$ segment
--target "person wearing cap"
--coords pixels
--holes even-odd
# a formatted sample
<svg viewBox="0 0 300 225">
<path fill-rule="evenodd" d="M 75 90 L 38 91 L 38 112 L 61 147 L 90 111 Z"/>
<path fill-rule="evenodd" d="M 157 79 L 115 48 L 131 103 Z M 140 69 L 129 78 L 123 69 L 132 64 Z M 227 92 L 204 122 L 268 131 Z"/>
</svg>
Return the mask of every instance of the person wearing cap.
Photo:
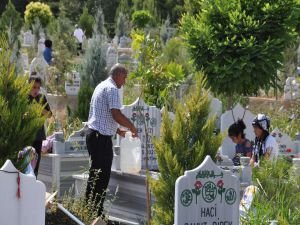
<svg viewBox="0 0 300 225">
<path fill-rule="evenodd" d="M 254 144 L 252 158 L 250 163 L 252 166 L 255 165 L 259 165 L 259 161 L 262 159 L 276 159 L 278 155 L 278 146 L 276 141 L 274 137 L 270 135 L 269 131 L 270 127 L 270 119 L 264 114 L 258 114 L 254 119 L 252 123 L 254 130 L 255 136 L 255 142 Z"/>
<path fill-rule="evenodd" d="M 112 142 L 112 136 L 116 134 L 116 133 L 124 137 L 126 131 L 118 128 L 118 124 L 129 129 L 134 137 L 137 137 L 137 131 L 135 127 L 120 110 L 122 105 L 120 101 L 119 90 L 125 83 L 127 77 L 128 71 L 122 64 L 116 64 L 111 68 L 110 75 L 106 80 L 97 85 L 91 98 L 88 122 L 88 129 L 86 137 L 86 142 L 91 161 L 86 191 L 86 202 L 95 202 L 95 205 L 100 207 L 97 210 L 98 217 L 102 217 L 104 198 L 105 200 L 105 192 L 109 182 L 113 157 Z"/>
</svg>

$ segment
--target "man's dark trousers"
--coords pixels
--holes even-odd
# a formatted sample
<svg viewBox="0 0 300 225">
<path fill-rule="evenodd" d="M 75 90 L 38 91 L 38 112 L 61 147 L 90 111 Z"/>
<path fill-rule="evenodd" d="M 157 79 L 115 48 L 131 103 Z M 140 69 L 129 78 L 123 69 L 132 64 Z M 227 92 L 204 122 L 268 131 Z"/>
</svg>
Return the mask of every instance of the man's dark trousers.
<svg viewBox="0 0 300 225">
<path fill-rule="evenodd" d="M 96 207 L 99 203 L 98 216 L 102 216 L 104 200 L 106 195 L 106 190 L 109 182 L 113 157 L 112 143 L 111 136 L 103 135 L 96 131 L 89 129 L 86 136 L 86 142 L 91 161 L 91 166 L 89 171 L 89 175 L 86 192 L 86 202 L 91 200 L 95 202 Z"/>
</svg>

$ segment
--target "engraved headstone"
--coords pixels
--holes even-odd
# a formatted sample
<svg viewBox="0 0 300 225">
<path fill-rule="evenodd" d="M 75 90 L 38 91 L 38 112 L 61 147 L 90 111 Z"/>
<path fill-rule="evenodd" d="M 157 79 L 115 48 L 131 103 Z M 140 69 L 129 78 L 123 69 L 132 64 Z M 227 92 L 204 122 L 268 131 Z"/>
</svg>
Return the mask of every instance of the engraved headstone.
<svg viewBox="0 0 300 225">
<path fill-rule="evenodd" d="M 75 71 L 73 71 L 66 77 L 68 78 L 65 82 L 65 90 L 67 95 L 71 95 L 74 96 L 78 95 L 78 93 L 80 89 L 80 83 L 81 81 L 79 72 Z"/>
<path fill-rule="evenodd" d="M 160 137 L 161 114 L 160 110 L 154 106 L 150 106 L 146 105 L 142 99 L 138 98 L 133 104 L 123 106 L 122 111 L 126 116 L 134 125 L 137 129 L 139 138 L 141 139 L 142 146 L 142 169 L 146 169 L 146 144 L 148 149 L 148 165 L 150 170 L 157 170 L 158 168 L 156 156 L 154 147 L 152 141 L 152 137 Z M 148 137 L 146 140 L 146 129 Z"/>
<path fill-rule="evenodd" d="M 221 127 L 220 131 L 225 133 L 226 134 L 227 134 L 229 126 L 239 119 L 243 119 L 244 122 L 246 126 L 245 132 L 246 138 L 250 140 L 250 141 L 255 139 L 255 136 L 253 131 L 252 122 L 255 116 L 255 115 L 248 110 L 244 109 L 240 104 L 238 104 L 231 110 L 229 110 L 222 114 L 221 119 Z M 235 153 L 235 145 L 229 137 L 226 137 L 223 142 L 221 148 L 221 153 L 222 155 L 226 155 L 230 158 L 232 159 L 234 157 Z"/>
<path fill-rule="evenodd" d="M 118 53 L 116 48 L 112 45 L 109 47 L 108 48 L 106 54 L 106 58 L 107 70 L 110 71 L 111 67 L 114 65 L 118 62 Z"/>
<path fill-rule="evenodd" d="M 295 77 L 288 77 L 285 84 L 284 89 L 284 99 L 287 100 L 294 100 L 300 98 L 300 85 Z"/>
<path fill-rule="evenodd" d="M 25 32 L 24 31 L 23 38 L 23 44 L 26 48 L 27 45 L 28 47 L 33 46 L 34 42 L 34 36 L 30 30 Z"/>
<path fill-rule="evenodd" d="M 35 176 L 31 175 L 26 175 L 18 172 L 10 160 L 7 160 L 0 170 L 0 224 L 7 225 L 14 225 L 18 224 L 27 225 L 41 225 L 45 224 L 45 200 L 46 188 L 44 184 L 40 181 L 36 180 Z M 18 176 L 20 180 L 20 184 L 18 186 L 17 180 Z M 18 189 L 20 192 L 19 198 L 17 194 Z"/>
<path fill-rule="evenodd" d="M 233 175 L 230 171 L 223 170 L 216 166 L 210 156 L 206 156 L 205 160 L 203 161 L 201 165 L 194 169 L 189 171 L 185 171 L 184 175 L 178 178 L 175 185 L 175 213 L 174 224 L 177 225 L 230 225 L 239 225 L 239 202 L 240 184 L 237 177 Z"/>
<path fill-rule="evenodd" d="M 277 128 L 275 128 L 271 133 L 271 134 L 275 139 L 278 144 L 278 148 L 279 150 L 278 154 L 283 155 L 296 155 L 297 153 L 296 145 L 295 144 L 290 137 L 286 134 L 282 132 Z"/>
</svg>

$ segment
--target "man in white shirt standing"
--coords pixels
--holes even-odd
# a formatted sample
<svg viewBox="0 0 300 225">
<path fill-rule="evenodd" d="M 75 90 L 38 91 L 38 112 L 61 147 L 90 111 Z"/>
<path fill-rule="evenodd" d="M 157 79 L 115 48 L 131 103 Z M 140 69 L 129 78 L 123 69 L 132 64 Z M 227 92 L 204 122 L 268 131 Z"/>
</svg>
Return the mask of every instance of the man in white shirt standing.
<svg viewBox="0 0 300 225">
<path fill-rule="evenodd" d="M 75 28 L 76 28 L 73 34 L 73 35 L 76 39 L 78 44 L 77 50 L 78 50 L 77 54 L 78 56 L 81 51 L 82 53 L 82 45 L 84 37 L 85 36 L 83 31 L 76 23 Z"/>
<path fill-rule="evenodd" d="M 106 80 L 97 85 L 91 98 L 88 122 L 88 129 L 86 137 L 86 142 L 91 161 L 91 163 L 87 185 L 86 194 L 86 202 L 95 202 L 95 206 L 99 207 L 97 210 L 97 216 L 102 216 L 104 199 L 105 199 L 105 192 L 109 182 L 113 157 L 112 142 L 112 136 L 116 134 L 116 133 L 124 137 L 126 131 L 118 128 L 118 124 L 129 129 L 135 138 L 137 135 L 137 131 L 135 127 L 126 116 L 121 113 L 121 104 L 118 90 L 125 84 L 125 80 L 127 77 L 128 72 L 126 68 L 120 64 L 116 64 L 111 68 L 110 75 Z"/>
</svg>

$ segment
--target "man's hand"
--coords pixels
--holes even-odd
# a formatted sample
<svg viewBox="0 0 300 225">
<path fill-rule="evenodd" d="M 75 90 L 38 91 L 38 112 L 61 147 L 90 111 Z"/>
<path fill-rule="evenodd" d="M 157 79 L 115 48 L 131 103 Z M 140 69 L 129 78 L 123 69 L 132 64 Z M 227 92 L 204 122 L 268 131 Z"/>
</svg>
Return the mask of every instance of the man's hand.
<svg viewBox="0 0 300 225">
<path fill-rule="evenodd" d="M 128 132 L 126 130 L 122 130 L 118 128 L 117 130 L 117 134 L 121 136 L 121 137 L 125 137 L 125 133 Z"/>
</svg>

